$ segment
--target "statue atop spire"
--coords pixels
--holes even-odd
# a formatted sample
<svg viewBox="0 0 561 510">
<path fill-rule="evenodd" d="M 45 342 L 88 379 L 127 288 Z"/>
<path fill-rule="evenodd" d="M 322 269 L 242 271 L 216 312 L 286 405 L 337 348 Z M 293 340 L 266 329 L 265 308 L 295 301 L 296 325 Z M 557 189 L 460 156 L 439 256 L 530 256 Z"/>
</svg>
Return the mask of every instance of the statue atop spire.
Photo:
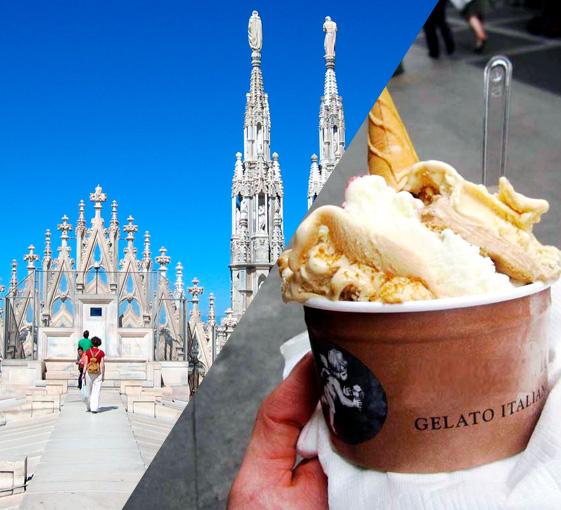
<svg viewBox="0 0 561 510">
<path fill-rule="evenodd" d="M 325 55 L 326 61 L 335 59 L 335 46 L 336 40 L 337 24 L 332 20 L 330 16 L 326 16 L 323 26 L 323 30 L 325 33 L 324 43 Z"/>
<path fill-rule="evenodd" d="M 248 27 L 248 35 L 249 45 L 251 49 L 255 52 L 260 52 L 262 48 L 263 35 L 262 34 L 262 23 L 260 18 L 258 12 L 254 10 L 249 20 Z"/>
</svg>

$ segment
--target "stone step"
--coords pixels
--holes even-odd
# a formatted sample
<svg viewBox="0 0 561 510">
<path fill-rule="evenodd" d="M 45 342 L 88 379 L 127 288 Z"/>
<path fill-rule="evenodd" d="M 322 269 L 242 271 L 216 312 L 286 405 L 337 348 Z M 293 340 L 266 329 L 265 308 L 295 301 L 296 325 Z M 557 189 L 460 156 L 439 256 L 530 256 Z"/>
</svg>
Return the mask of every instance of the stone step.
<svg viewBox="0 0 561 510">
<path fill-rule="evenodd" d="M 166 438 L 169 433 L 167 430 L 168 433 L 154 434 L 153 432 L 143 431 L 135 431 L 133 428 L 133 432 L 136 440 L 144 444 L 153 444 L 154 446 L 161 445 Z"/>
<path fill-rule="evenodd" d="M 0 510 L 18 510 L 22 501 L 24 494 L 19 494 L 7 496 L 0 495 Z"/>
<path fill-rule="evenodd" d="M 178 409 L 174 409 L 157 403 L 156 408 L 156 416 L 158 419 L 167 420 L 175 422 L 181 413 Z"/>
<path fill-rule="evenodd" d="M 133 414 L 131 417 L 131 425 L 134 431 L 138 430 L 139 431 L 145 430 L 157 433 L 167 434 L 171 428 L 169 423 L 167 421 L 163 422 L 159 421 L 156 418 L 143 416 L 137 414 Z M 138 423 L 134 421 L 139 418 L 145 418 L 150 419 L 155 422 L 151 424 L 145 423 Z"/>
<path fill-rule="evenodd" d="M 41 428 L 46 427 L 53 426 L 56 421 L 57 416 L 52 414 L 47 416 L 24 419 L 20 420 L 16 423 L 9 423 L 5 425 L 2 429 L 2 435 L 8 433 L 12 431 L 19 431 L 32 430 L 36 428 Z"/>
<path fill-rule="evenodd" d="M 25 456 L 22 460 L 14 461 L 0 460 L 0 494 L 5 494 L 6 496 L 23 493 L 25 489 L 24 486 L 28 479 L 28 468 Z"/>
<path fill-rule="evenodd" d="M 161 403 L 162 405 L 183 411 L 187 405 L 187 402 L 184 401 L 170 400 L 162 398 Z"/>
<path fill-rule="evenodd" d="M 20 459 L 25 456 L 34 457 L 40 456 L 47 441 L 32 442 L 22 441 L 19 445 L 15 445 L 11 447 L 0 448 L 0 459 L 12 460 L 12 461 Z"/>
<path fill-rule="evenodd" d="M 0 414 L 4 409 L 9 409 L 22 404 L 26 401 L 25 397 L 15 397 L 11 398 L 7 398 L 1 401 L 0 402 Z"/>
<path fill-rule="evenodd" d="M 47 428 L 43 427 L 37 429 L 18 431 L 20 430 L 7 431 L 3 430 L 0 436 L 0 448 L 4 447 L 4 445 L 9 445 L 9 441 L 25 440 L 29 441 L 34 440 L 39 440 L 43 437 L 48 437 L 48 436 L 52 430 L 52 426 Z"/>
<path fill-rule="evenodd" d="M 33 433 L 24 433 L 5 435 L 4 433 L 0 438 L 0 451 L 11 448 L 20 444 L 24 440 L 27 445 L 31 446 L 37 443 L 41 443 L 47 440 L 51 433 L 51 429 L 40 431 L 36 431 Z M 0 456 L 0 460 L 4 457 Z"/>
</svg>

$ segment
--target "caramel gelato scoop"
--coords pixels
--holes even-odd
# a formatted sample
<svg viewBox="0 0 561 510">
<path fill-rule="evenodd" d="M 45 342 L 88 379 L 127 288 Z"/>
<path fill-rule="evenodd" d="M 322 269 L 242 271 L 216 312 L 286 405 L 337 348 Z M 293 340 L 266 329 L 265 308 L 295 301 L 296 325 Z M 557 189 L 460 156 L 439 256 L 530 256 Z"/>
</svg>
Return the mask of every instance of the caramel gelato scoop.
<svg viewBox="0 0 561 510">
<path fill-rule="evenodd" d="M 445 163 L 434 161 L 420 162 L 395 105 L 388 91 L 384 90 L 369 114 L 368 122 L 369 130 L 368 154 L 369 174 L 382 176 L 391 187 L 398 191 L 407 190 L 426 204 L 421 215 L 422 221 L 432 229 L 438 231 L 450 229 L 470 243 L 481 248 L 481 253 L 492 258 L 498 271 L 521 283 L 540 281 L 547 282 L 559 278 L 561 270 L 561 256 L 559 250 L 552 246 L 543 246 L 532 233 L 533 226 L 549 208 L 547 201 L 529 198 L 515 191 L 506 178 L 500 178 L 497 194 L 490 194 L 484 186 L 471 183 L 462 178 L 455 169 Z"/>
<path fill-rule="evenodd" d="M 452 166 L 438 161 L 427 161 L 414 164 L 408 171 L 404 189 L 423 200 L 425 206 L 421 212 L 422 221 L 434 230 L 450 229 L 467 241 L 481 248 L 482 253 L 489 256 L 494 262 L 497 270 L 522 283 L 529 283 L 537 281 L 547 282 L 557 279 L 561 272 L 561 254 L 556 247 L 542 245 L 532 233 L 533 226 L 549 208 L 548 202 L 540 199 L 532 199 L 516 192 L 508 180 L 504 176 L 499 180 L 498 193 L 492 194 L 482 185 L 477 185 L 463 179 Z"/>
<path fill-rule="evenodd" d="M 333 300 L 376 301 L 388 303 L 485 293 L 511 289 L 512 285 L 507 276 L 497 273 L 491 260 L 481 255 L 478 247 L 472 245 L 450 230 L 433 231 L 422 222 L 424 203 L 407 192 L 397 192 L 379 176 L 363 176 L 352 180 L 347 187 L 344 207 L 323 206 L 311 213 L 298 228 L 293 241 L 293 247 L 282 254 L 278 262 L 281 272 L 284 301 L 303 301 L 313 296 L 323 296 Z"/>
</svg>

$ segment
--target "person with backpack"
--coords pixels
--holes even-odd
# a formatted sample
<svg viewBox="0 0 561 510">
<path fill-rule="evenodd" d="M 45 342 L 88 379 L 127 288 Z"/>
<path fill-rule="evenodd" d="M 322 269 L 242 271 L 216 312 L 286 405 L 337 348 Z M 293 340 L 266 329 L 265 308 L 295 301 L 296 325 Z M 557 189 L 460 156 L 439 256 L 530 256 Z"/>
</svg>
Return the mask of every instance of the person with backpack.
<svg viewBox="0 0 561 510">
<path fill-rule="evenodd" d="M 102 342 L 99 337 L 94 336 L 91 340 L 93 346 L 84 352 L 86 359 L 83 372 L 86 383 L 88 399 L 86 400 L 87 410 L 97 414 L 99 407 L 99 401 L 101 385 L 104 380 L 105 366 L 104 359 L 106 354 L 99 348 Z"/>
</svg>

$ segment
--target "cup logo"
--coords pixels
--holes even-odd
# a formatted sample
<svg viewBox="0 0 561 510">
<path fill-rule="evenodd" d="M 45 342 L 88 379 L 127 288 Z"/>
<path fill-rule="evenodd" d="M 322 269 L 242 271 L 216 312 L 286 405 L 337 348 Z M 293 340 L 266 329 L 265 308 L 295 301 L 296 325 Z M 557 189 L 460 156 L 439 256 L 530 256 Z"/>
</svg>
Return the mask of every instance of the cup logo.
<svg viewBox="0 0 561 510">
<path fill-rule="evenodd" d="M 359 444 L 372 438 L 379 432 L 383 425 L 387 414 L 387 400 L 383 387 L 376 377 L 361 361 L 345 350 L 326 341 L 317 342 L 312 340 L 312 348 L 321 382 L 323 391 L 321 398 L 322 411 L 326 422 L 332 433 L 348 444 Z"/>
</svg>

